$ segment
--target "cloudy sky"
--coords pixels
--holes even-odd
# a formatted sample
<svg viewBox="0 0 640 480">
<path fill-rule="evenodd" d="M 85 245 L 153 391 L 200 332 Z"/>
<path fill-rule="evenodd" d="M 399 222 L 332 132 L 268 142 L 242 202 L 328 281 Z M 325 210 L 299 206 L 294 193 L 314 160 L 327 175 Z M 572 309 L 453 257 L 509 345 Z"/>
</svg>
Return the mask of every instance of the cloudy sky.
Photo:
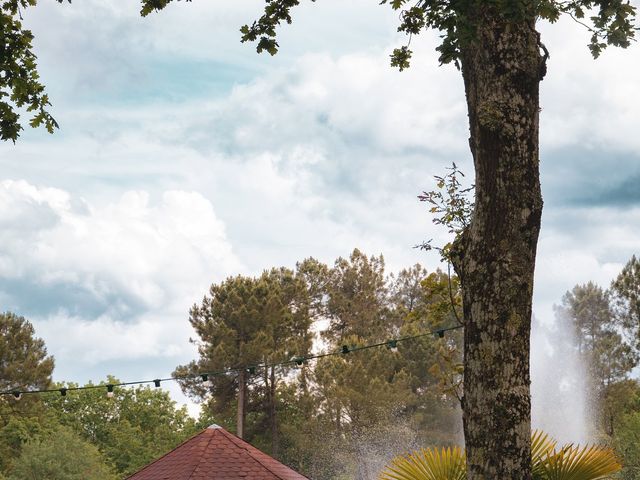
<svg viewBox="0 0 640 480">
<path fill-rule="evenodd" d="M 189 306 L 200 300 L 210 284 L 235 274 L 256 274 L 272 266 L 291 266 L 308 255 L 329 262 L 357 247 L 370 254 L 383 254 L 391 272 L 420 261 L 430 269 L 438 267 L 437 258 L 411 248 L 424 239 L 445 240 L 415 196 L 433 185 L 432 177 L 454 161 L 471 173 L 463 90 L 460 75 L 452 66 L 438 68 L 435 33 L 416 40 L 412 69 L 401 74 L 388 66 L 388 53 L 404 41 L 396 33 L 397 15 L 373 0 L 326 0 L 299 7 L 294 24 L 281 29 L 281 52 L 275 57 L 255 54 L 254 46 L 239 43 L 238 27 L 256 18 L 264 2 L 259 0 L 179 2 L 143 20 L 135 0 L 82 0 L 69 5 L 43 1 L 23 16 L 34 33 L 41 75 L 48 88 L 61 129 L 51 136 L 43 130 L 25 131 L 18 144 L 0 144 L 0 310 L 11 310 L 32 320 L 56 360 L 56 380 L 97 381 L 109 373 L 126 380 L 164 376 L 194 357 L 187 317 Z M 633 253 L 640 253 L 640 94 L 640 47 L 608 51 L 595 62 L 586 48 L 588 33 L 569 20 L 540 27 L 550 53 L 549 72 L 542 85 L 541 150 L 545 208 L 536 277 L 535 312 L 540 319 L 552 319 L 552 305 L 576 283 L 594 280 L 606 286 Z"/>
</svg>

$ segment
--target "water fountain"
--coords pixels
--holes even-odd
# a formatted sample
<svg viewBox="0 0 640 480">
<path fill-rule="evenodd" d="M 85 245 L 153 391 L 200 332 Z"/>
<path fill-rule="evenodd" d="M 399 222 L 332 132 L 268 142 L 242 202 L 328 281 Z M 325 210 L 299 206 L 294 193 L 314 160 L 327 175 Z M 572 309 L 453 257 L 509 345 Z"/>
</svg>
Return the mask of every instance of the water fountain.
<svg viewBox="0 0 640 480">
<path fill-rule="evenodd" d="M 532 409 L 532 425 L 534 429 L 542 429 L 561 443 L 576 443 L 585 444 L 593 441 L 594 426 L 593 421 L 593 401 L 589 394 L 590 389 L 586 367 L 582 362 L 574 345 L 574 333 L 568 320 L 557 314 L 555 322 L 545 321 L 534 318 L 532 325 L 531 345 Z"/>
</svg>

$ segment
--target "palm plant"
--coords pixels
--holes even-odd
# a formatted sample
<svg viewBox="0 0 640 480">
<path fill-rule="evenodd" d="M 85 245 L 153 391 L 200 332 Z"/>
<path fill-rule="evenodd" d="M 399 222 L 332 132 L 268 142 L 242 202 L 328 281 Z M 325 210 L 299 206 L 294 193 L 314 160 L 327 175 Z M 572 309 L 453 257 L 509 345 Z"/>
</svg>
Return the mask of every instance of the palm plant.
<svg viewBox="0 0 640 480">
<path fill-rule="evenodd" d="M 466 462 L 464 450 L 459 447 L 449 447 L 451 448 L 433 449 L 423 449 L 404 456 L 396 457 L 386 469 L 381 478 L 383 480 L 465 480 L 466 476 Z"/>
<path fill-rule="evenodd" d="M 542 431 L 535 431 L 532 436 L 531 467 L 533 480 L 600 480 L 609 478 L 621 469 L 621 465 L 613 450 L 607 447 L 592 445 L 582 447 L 569 444 L 556 450 L 557 442 Z M 381 475 L 380 480 L 464 480 L 466 476 L 466 465 L 464 451 L 458 447 L 444 449 L 422 449 L 405 456 L 396 457 L 386 468 Z"/>
</svg>

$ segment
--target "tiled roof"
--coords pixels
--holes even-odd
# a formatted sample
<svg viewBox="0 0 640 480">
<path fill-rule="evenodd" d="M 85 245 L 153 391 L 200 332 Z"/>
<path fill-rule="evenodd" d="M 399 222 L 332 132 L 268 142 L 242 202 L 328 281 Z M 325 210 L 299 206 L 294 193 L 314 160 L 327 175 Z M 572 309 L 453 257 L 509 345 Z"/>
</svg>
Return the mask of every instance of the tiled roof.
<svg viewBox="0 0 640 480">
<path fill-rule="evenodd" d="M 128 480 L 235 480 L 240 479 L 263 480 L 308 480 L 307 478 L 291 469 L 232 434 L 217 425 L 213 425 L 180 445 L 173 450 L 129 477 Z"/>
</svg>

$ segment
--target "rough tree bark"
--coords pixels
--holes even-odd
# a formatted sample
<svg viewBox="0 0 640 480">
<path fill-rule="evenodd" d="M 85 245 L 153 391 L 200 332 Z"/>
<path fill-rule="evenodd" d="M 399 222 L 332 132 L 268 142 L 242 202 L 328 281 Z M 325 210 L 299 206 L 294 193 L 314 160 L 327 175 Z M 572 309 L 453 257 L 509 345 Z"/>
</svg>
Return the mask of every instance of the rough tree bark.
<svg viewBox="0 0 640 480">
<path fill-rule="evenodd" d="M 485 5 L 478 10 L 477 35 L 462 48 L 461 62 L 469 114 L 470 136 L 469 142 L 475 165 L 476 200 L 471 223 L 456 241 L 452 251 L 452 261 L 462 285 L 465 322 L 464 345 L 464 379 L 463 418 L 469 480 L 530 480 L 530 384 L 529 359 L 533 280 L 537 242 L 541 222 L 542 200 L 539 179 L 539 84 L 545 73 L 545 58 L 540 51 L 539 35 L 535 29 L 535 17 L 509 21 Z"/>
</svg>

